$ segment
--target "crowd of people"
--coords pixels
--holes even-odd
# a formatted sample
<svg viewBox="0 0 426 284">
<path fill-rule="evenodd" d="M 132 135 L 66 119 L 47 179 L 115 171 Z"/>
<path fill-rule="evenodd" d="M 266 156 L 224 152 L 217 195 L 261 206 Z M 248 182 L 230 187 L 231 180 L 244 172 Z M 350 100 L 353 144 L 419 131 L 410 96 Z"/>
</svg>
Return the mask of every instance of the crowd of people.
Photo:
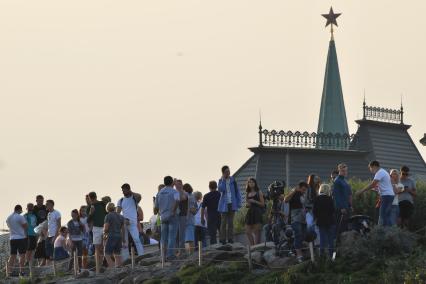
<svg viewBox="0 0 426 284">
<path fill-rule="evenodd" d="M 53 200 L 45 200 L 41 194 L 36 197 L 36 204 L 28 203 L 24 215 L 22 205 L 16 205 L 12 214 L 6 219 L 10 232 L 10 257 L 7 265 L 11 273 L 19 254 L 19 270 L 22 275 L 25 265 L 36 260 L 39 266 L 49 265 L 51 261 L 70 258 L 69 269 L 73 264 L 72 258 L 75 253 L 78 257 L 78 268 L 88 269 L 88 255 L 95 255 L 99 261 L 109 267 L 118 267 L 122 265 L 122 256 L 129 253 L 129 248 L 133 247 L 138 255 L 142 255 L 146 244 L 160 244 L 166 260 L 171 260 L 188 255 L 198 248 L 199 243 L 204 246 L 215 244 L 219 241 L 221 244 L 234 243 L 234 215 L 243 205 L 242 196 L 236 180 L 231 174 L 228 165 L 221 168 L 222 176 L 218 181 L 209 181 L 209 192 L 204 195 L 198 191 L 194 191 L 191 185 L 169 176 L 164 177 L 163 184 L 158 186 L 158 192 L 154 198 L 154 214 L 150 219 L 149 228 L 143 228 L 144 213 L 139 205 L 142 199 L 141 194 L 132 191 L 129 183 L 121 186 L 123 196 L 115 205 L 107 195 L 99 200 L 95 192 L 91 192 L 86 195 L 85 205 L 71 211 L 69 220 L 64 227 L 61 214 L 56 208 Z M 279 195 L 279 205 L 271 210 L 266 222 L 267 226 L 263 227 L 267 201 L 255 178 L 247 179 L 245 194 L 245 205 L 247 209 L 245 219 L 246 234 L 250 246 L 261 243 L 262 229 L 275 222 L 282 222 L 291 226 L 294 232 L 294 248 L 298 260 L 303 261 L 302 245 L 307 232 L 316 232 L 321 254 L 333 254 L 336 237 L 349 229 L 348 223 L 352 212 L 352 190 L 348 180 L 348 166 L 342 163 L 333 171 L 329 182 L 323 183 L 318 175 L 313 174 L 309 175 L 307 181 L 302 181 L 286 194 Z M 380 165 L 378 161 L 371 161 L 369 168 L 374 177 L 372 182 L 362 190 L 358 191 L 357 196 L 371 189 L 378 193 L 377 207 L 379 212 L 379 224 L 385 226 L 398 225 L 405 228 L 414 209 L 413 202 L 416 193 L 415 182 L 409 178 L 409 167 L 403 166 L 400 170 L 392 169 L 388 174 Z"/>
</svg>

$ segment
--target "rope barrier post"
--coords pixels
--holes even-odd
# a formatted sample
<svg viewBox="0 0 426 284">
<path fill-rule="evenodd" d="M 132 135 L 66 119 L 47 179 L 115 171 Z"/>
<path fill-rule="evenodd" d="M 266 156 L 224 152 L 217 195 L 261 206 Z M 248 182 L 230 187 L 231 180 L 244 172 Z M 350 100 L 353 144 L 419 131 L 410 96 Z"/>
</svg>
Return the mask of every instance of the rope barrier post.
<svg viewBox="0 0 426 284">
<path fill-rule="evenodd" d="M 96 272 L 97 276 L 100 272 L 100 268 L 99 257 L 98 252 L 95 248 L 95 258 Z"/>
<path fill-rule="evenodd" d="M 163 270 L 164 267 L 164 258 L 165 258 L 163 244 L 161 241 L 160 246 L 160 250 L 161 266 Z"/>
<path fill-rule="evenodd" d="M 57 275 L 57 272 L 56 261 L 54 260 L 52 261 L 53 271 L 54 277 L 58 276 Z"/>
<path fill-rule="evenodd" d="M 313 242 L 309 242 L 309 246 L 310 252 L 311 261 L 313 262 L 315 261 L 314 256 L 314 251 Z"/>
<path fill-rule="evenodd" d="M 31 259 L 29 262 L 29 276 L 32 281 L 33 278 L 33 262 Z"/>
<path fill-rule="evenodd" d="M 77 255 L 75 250 L 73 255 L 74 269 L 74 276 L 77 276 L 78 274 L 78 260 Z"/>
<path fill-rule="evenodd" d="M 202 262 L 202 242 L 200 241 L 198 241 L 198 255 L 199 261 L 198 259 L 198 264 L 201 268 Z"/>
<path fill-rule="evenodd" d="M 133 271 L 135 264 L 135 255 L 134 246 L 131 246 L 131 268 Z"/>
<path fill-rule="evenodd" d="M 252 269 L 252 261 L 251 250 L 251 246 L 249 245 L 247 245 L 248 255 L 248 260 L 249 270 L 251 273 Z"/>
</svg>

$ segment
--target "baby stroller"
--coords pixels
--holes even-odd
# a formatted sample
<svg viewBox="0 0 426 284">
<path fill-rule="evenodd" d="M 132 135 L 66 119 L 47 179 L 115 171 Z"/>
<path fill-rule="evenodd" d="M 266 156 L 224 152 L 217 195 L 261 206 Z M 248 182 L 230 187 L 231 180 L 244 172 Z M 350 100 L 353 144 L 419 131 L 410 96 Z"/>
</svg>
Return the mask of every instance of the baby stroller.
<svg viewBox="0 0 426 284">
<path fill-rule="evenodd" d="M 373 221 L 372 218 L 366 215 L 355 215 L 349 218 L 349 224 L 351 224 L 351 229 L 359 233 L 363 236 L 365 236 L 370 232 Z"/>
</svg>

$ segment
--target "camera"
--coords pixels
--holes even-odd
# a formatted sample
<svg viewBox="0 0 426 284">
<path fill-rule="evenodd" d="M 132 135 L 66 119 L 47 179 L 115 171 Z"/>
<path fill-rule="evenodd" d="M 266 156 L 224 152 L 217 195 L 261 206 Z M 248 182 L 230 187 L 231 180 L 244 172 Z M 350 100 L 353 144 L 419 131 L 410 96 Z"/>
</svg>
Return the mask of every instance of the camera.
<svg viewBox="0 0 426 284">
<path fill-rule="evenodd" d="M 284 194 L 285 182 L 283 181 L 274 181 L 268 186 L 267 199 L 272 200 L 278 200 L 279 196 L 283 194 Z"/>
</svg>

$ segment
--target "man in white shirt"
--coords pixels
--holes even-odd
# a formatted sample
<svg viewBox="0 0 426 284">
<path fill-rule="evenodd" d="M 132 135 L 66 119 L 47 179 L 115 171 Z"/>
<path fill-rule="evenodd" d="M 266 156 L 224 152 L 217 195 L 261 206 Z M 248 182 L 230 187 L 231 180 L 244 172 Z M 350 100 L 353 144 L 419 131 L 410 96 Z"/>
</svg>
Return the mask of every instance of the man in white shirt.
<svg viewBox="0 0 426 284">
<path fill-rule="evenodd" d="M 395 195 L 394 190 L 389 173 L 387 171 L 380 167 L 380 163 L 377 161 L 373 161 L 369 163 L 369 169 L 371 173 L 375 174 L 373 181 L 367 186 L 358 193 L 359 195 L 370 189 L 379 192 L 381 200 L 379 214 L 380 215 L 379 220 L 381 220 L 383 226 L 392 226 L 391 213 L 392 203 Z"/>
<path fill-rule="evenodd" d="M 51 260 L 53 259 L 54 243 L 56 238 L 59 234 L 59 232 L 61 225 L 61 216 L 60 212 L 54 209 L 54 201 L 52 200 L 47 200 L 46 203 L 46 207 L 48 212 L 47 216 L 48 226 L 48 236 L 46 240 L 46 257 Z"/>
<path fill-rule="evenodd" d="M 10 232 L 10 256 L 8 262 L 8 273 L 11 273 L 13 265 L 14 266 L 17 254 L 19 253 L 19 267 L 20 275 L 24 274 L 23 273 L 23 268 L 25 260 L 25 256 L 27 247 L 27 228 L 28 224 L 24 216 L 21 215 L 22 211 L 22 205 L 16 205 L 12 214 L 7 218 L 6 222 Z"/>
<path fill-rule="evenodd" d="M 121 186 L 124 197 L 120 199 L 117 203 L 117 213 L 122 213 L 123 217 L 129 221 L 127 228 L 128 232 L 130 235 L 136 248 L 138 255 L 143 255 L 144 251 L 143 246 L 140 239 L 140 233 L 138 229 L 138 225 L 139 221 L 143 221 L 138 219 L 138 204 L 141 200 L 141 195 L 137 193 L 132 192 L 129 184 L 126 183 Z M 127 234 L 124 238 L 128 238 Z"/>
</svg>

